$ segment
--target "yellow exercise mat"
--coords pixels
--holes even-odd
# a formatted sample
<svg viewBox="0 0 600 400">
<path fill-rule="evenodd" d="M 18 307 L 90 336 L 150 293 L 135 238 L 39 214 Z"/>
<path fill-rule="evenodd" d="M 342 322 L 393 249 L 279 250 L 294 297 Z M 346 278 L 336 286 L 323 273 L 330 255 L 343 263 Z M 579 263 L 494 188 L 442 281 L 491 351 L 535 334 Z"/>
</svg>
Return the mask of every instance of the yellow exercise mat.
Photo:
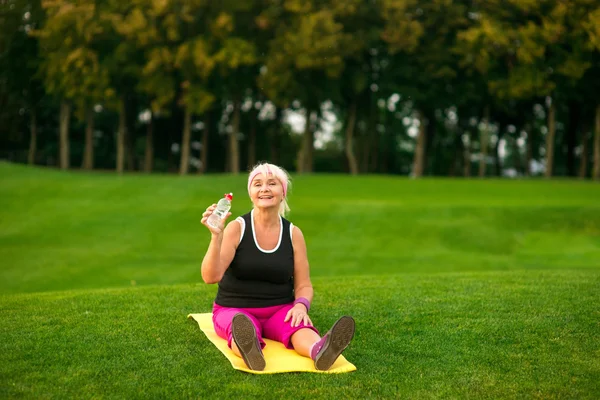
<svg viewBox="0 0 600 400">
<path fill-rule="evenodd" d="M 200 328 L 211 342 L 226 356 L 231 363 L 234 369 L 256 374 L 269 374 L 291 372 L 337 373 L 342 373 L 355 371 L 356 367 L 345 359 L 342 354 L 328 371 L 320 371 L 315 369 L 313 361 L 306 357 L 301 356 L 293 350 L 287 349 L 282 343 L 274 341 L 268 339 L 264 339 L 266 345 L 263 352 L 266 362 L 266 368 L 262 371 L 255 371 L 248 368 L 242 358 L 238 357 L 227 345 L 227 341 L 221 338 L 215 333 L 212 318 L 212 313 L 205 313 L 201 314 L 189 314 L 187 318 L 192 318 L 198 323 Z"/>
</svg>

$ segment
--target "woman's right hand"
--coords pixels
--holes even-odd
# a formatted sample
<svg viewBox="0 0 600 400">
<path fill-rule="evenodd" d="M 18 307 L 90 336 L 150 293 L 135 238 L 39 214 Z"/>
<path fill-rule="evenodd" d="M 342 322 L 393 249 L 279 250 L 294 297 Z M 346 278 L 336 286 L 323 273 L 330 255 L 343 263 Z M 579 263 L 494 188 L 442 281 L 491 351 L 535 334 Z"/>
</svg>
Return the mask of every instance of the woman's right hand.
<svg viewBox="0 0 600 400">
<path fill-rule="evenodd" d="M 202 215 L 201 223 L 206 226 L 213 235 L 219 235 L 223 232 L 227 218 L 232 214 L 229 211 L 224 219 L 219 220 L 219 226 L 216 228 L 208 224 L 207 221 L 210 215 L 212 215 L 217 206 L 216 204 L 211 204 Z"/>
</svg>

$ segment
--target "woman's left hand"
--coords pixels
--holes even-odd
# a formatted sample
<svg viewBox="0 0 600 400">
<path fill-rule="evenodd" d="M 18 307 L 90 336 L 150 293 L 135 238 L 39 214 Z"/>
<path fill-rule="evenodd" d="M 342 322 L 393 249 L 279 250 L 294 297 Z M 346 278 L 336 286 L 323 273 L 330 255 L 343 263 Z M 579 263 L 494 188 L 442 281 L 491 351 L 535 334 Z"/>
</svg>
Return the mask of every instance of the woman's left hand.
<svg viewBox="0 0 600 400">
<path fill-rule="evenodd" d="M 303 323 L 306 325 L 311 325 L 312 327 L 312 322 L 309 317 L 306 310 L 305 306 L 301 304 L 297 304 L 289 310 L 284 320 L 286 322 L 291 319 L 291 326 L 296 327 Z"/>
</svg>

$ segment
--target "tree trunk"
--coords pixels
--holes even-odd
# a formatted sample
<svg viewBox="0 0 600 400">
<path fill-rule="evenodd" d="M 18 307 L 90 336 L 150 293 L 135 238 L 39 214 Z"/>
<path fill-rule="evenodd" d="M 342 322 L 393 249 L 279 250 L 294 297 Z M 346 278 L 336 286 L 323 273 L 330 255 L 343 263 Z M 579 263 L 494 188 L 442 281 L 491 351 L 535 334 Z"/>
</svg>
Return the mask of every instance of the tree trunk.
<svg viewBox="0 0 600 400">
<path fill-rule="evenodd" d="M 297 154 L 297 173 L 300 174 L 304 173 L 304 167 L 305 163 L 304 158 L 304 139 L 302 139 L 302 142 L 299 150 Z"/>
<path fill-rule="evenodd" d="M 174 128 L 173 128 L 176 124 L 175 116 L 177 115 L 177 118 L 179 118 L 179 113 L 177 112 L 181 110 L 180 106 L 176 106 L 176 110 L 172 108 L 171 111 L 171 115 L 169 119 L 169 123 L 166 134 L 167 142 L 167 168 L 168 173 L 173 171 L 172 164 L 173 166 L 173 154 L 172 145 L 174 140 L 173 137 L 173 132 Z"/>
<path fill-rule="evenodd" d="M 369 91 L 367 96 L 368 112 L 366 124 L 366 131 L 363 131 L 363 144 L 361 147 L 363 154 L 361 162 L 361 171 L 365 173 L 381 171 L 381 160 L 383 157 L 382 151 L 384 154 L 388 149 L 381 145 L 381 138 L 377 130 L 377 126 L 379 122 L 380 115 L 376 103 L 375 94 Z"/>
<path fill-rule="evenodd" d="M 126 132 L 125 139 L 125 150 L 127 162 L 127 169 L 133 172 L 136 168 L 135 161 L 136 160 L 135 155 L 135 130 L 128 128 Z"/>
<path fill-rule="evenodd" d="M 383 129 L 380 133 L 376 126 L 375 134 L 378 139 L 382 141 L 384 150 L 381 155 L 379 165 L 380 171 L 384 174 L 389 174 L 394 154 L 396 153 L 397 146 L 393 143 L 395 138 L 391 134 L 391 130 L 386 130 L 387 123 L 386 118 L 387 112 L 383 111 L 377 107 L 378 115 L 378 126 L 380 123 Z M 427 148 L 425 148 L 425 154 L 427 154 Z"/>
<path fill-rule="evenodd" d="M 512 140 L 513 144 L 513 154 L 515 170 L 516 170 L 518 174 L 522 172 L 523 168 L 522 164 L 522 160 L 518 143 L 518 139 L 517 138 L 513 138 Z"/>
<path fill-rule="evenodd" d="M 531 164 L 533 156 L 534 133 L 534 129 L 532 126 L 527 132 L 527 147 L 525 161 L 526 165 L 525 166 L 525 175 L 530 177 L 532 173 L 531 168 Z"/>
<path fill-rule="evenodd" d="M 154 151 L 154 142 L 153 135 L 154 119 L 151 113 L 150 119 L 147 126 L 146 137 L 145 151 L 144 170 L 147 173 L 151 173 L 153 169 Z"/>
<path fill-rule="evenodd" d="M 588 130 L 588 126 L 583 130 L 582 137 L 582 152 L 579 169 L 578 176 L 581 179 L 585 179 L 587 172 L 587 167 L 589 160 L 588 155 L 589 149 Z"/>
<path fill-rule="evenodd" d="M 499 125 L 498 133 L 496 143 L 494 147 L 495 168 L 495 172 L 498 177 L 502 176 L 502 171 L 503 167 L 501 158 L 499 152 L 500 143 L 503 138 L 505 130 L 505 123 L 501 122 Z"/>
<path fill-rule="evenodd" d="M 275 164 L 279 164 L 279 156 L 278 158 L 279 150 L 279 140 L 281 127 L 282 115 L 282 108 L 277 106 L 275 113 L 275 119 L 273 124 L 270 129 L 270 147 L 269 145 L 270 162 Z"/>
<path fill-rule="evenodd" d="M 502 175 L 502 171 L 503 167 L 501 158 L 499 152 L 500 143 L 502 139 L 502 134 L 499 132 L 494 149 L 494 162 L 495 176 L 499 177 Z"/>
<path fill-rule="evenodd" d="M 595 180 L 600 180 L 600 105 L 598 105 L 596 109 L 595 123 L 594 142 L 594 157 L 593 178 Z"/>
<path fill-rule="evenodd" d="M 117 132 L 116 145 L 117 149 L 116 160 L 116 170 L 118 174 L 122 174 L 124 170 L 125 152 L 125 138 L 127 129 L 126 118 L 126 114 L 125 99 L 123 95 L 120 100 L 119 108 L 119 127 Z"/>
<path fill-rule="evenodd" d="M 413 166 L 413 176 L 416 178 L 422 177 L 424 169 L 426 141 L 426 126 L 428 122 L 424 116 L 423 111 L 417 111 L 417 117 L 420 122 L 419 130 L 417 138 Z"/>
<path fill-rule="evenodd" d="M 470 177 L 471 175 L 471 156 L 470 147 L 471 149 L 470 132 L 466 130 L 467 138 L 468 138 L 467 143 L 464 143 L 464 155 L 463 174 L 465 178 Z"/>
<path fill-rule="evenodd" d="M 362 173 L 367 173 L 376 169 L 377 168 L 373 165 L 374 161 L 373 159 L 375 155 L 374 150 L 377 136 L 373 129 L 371 129 L 372 125 L 373 116 L 369 115 L 365 125 L 365 129 L 361 130 L 359 135 L 357 135 L 358 149 L 359 169 Z"/>
<path fill-rule="evenodd" d="M 70 156 L 69 145 L 69 127 L 71 107 L 67 102 L 63 101 L 61 104 L 60 113 L 59 143 L 59 152 L 60 168 L 64 170 L 69 169 L 69 160 Z"/>
<path fill-rule="evenodd" d="M 184 113 L 184 123 L 182 137 L 179 174 L 182 175 L 187 175 L 189 168 L 190 151 L 191 129 L 191 114 L 190 107 L 186 105 Z"/>
<path fill-rule="evenodd" d="M 211 112 L 209 109 L 206 113 L 204 124 L 204 128 L 202 134 L 201 157 L 200 162 L 200 166 L 198 169 L 198 174 L 202 174 L 206 173 L 207 169 L 208 158 L 209 148 L 210 122 L 211 124 Z"/>
<path fill-rule="evenodd" d="M 313 146 L 314 138 L 312 131 L 311 124 L 312 111 L 307 108 L 306 111 L 306 119 L 305 128 L 300 149 L 297 156 L 297 172 L 300 173 L 311 172 L 312 168 L 312 156 L 311 151 Z"/>
<path fill-rule="evenodd" d="M 37 144 L 37 118 L 36 111 L 32 110 L 30 126 L 30 132 L 31 134 L 30 139 L 30 143 L 28 155 L 28 165 L 34 165 L 35 163 Z"/>
<path fill-rule="evenodd" d="M 389 172 L 390 159 L 390 155 L 393 151 L 393 146 L 387 146 L 389 139 L 389 133 L 385 133 L 381 134 L 378 131 L 376 134 L 379 139 L 384 143 L 384 151 L 381 152 L 381 156 L 379 162 L 379 171 L 384 174 L 388 174 Z M 426 154 L 426 149 L 425 152 Z"/>
<path fill-rule="evenodd" d="M 92 170 L 94 162 L 93 142 L 94 120 L 94 112 L 92 107 L 89 107 L 86 111 L 86 120 L 85 143 L 84 157 L 83 159 L 82 168 L 85 170 Z"/>
<path fill-rule="evenodd" d="M 313 172 L 314 156 L 314 130 L 311 123 L 312 117 L 314 112 L 308 113 L 308 131 L 305 131 L 304 142 L 304 166 L 303 171 L 309 173 Z"/>
<path fill-rule="evenodd" d="M 460 167 L 461 157 L 462 159 L 463 146 L 461 136 L 461 134 L 454 131 L 455 136 L 454 145 L 454 151 L 453 158 L 452 162 L 448 171 L 448 177 L 455 177 Z"/>
<path fill-rule="evenodd" d="M 374 144 L 374 135 L 368 133 L 364 130 L 359 130 L 359 126 L 357 122 L 355 122 L 354 133 L 354 142 L 356 145 L 354 150 L 355 156 L 357 160 L 359 172 L 363 173 L 367 173 L 373 168 L 370 164 L 373 160 L 372 156 Z"/>
<path fill-rule="evenodd" d="M 426 139 L 425 148 L 423 156 L 423 168 L 422 175 L 424 176 L 429 173 L 434 174 L 434 161 L 432 161 L 433 157 L 428 157 L 429 154 L 437 154 L 438 140 L 438 129 L 436 121 L 435 110 L 430 108 L 425 110 L 426 130 Z M 391 152 L 394 146 L 388 146 Z"/>
<path fill-rule="evenodd" d="M 239 155 L 239 144 L 238 137 L 240 118 L 240 101 L 235 98 L 234 105 L 232 125 L 232 129 L 229 138 L 229 150 L 230 172 L 234 174 L 239 174 L 240 170 Z"/>
<path fill-rule="evenodd" d="M 489 133 L 489 121 L 490 113 L 489 106 L 486 106 L 484 112 L 484 127 L 480 134 L 480 152 L 481 156 L 479 166 L 479 174 L 478 174 L 480 178 L 485 177 L 486 173 L 486 167 L 488 151 Z"/>
<path fill-rule="evenodd" d="M 133 172 L 136 168 L 136 159 L 135 155 L 136 131 L 135 127 L 137 118 L 137 105 L 135 96 L 128 96 L 126 106 L 126 122 L 127 126 L 126 133 L 124 138 L 126 159 L 127 163 L 127 169 Z"/>
<path fill-rule="evenodd" d="M 569 122 L 567 134 L 567 149 L 566 170 L 568 176 L 575 176 L 575 149 L 577 142 L 577 138 L 579 127 L 580 117 L 580 105 L 576 102 L 570 102 L 569 107 Z"/>
<path fill-rule="evenodd" d="M 365 167 L 363 171 L 366 173 L 371 172 L 375 172 L 379 171 L 380 140 L 379 134 L 376 132 L 372 132 L 368 134 L 368 140 L 366 140 L 366 147 L 369 149 L 365 150 L 366 157 Z"/>
<path fill-rule="evenodd" d="M 553 167 L 554 152 L 555 130 L 555 104 L 553 100 L 548 113 L 548 131 L 546 139 L 546 164 L 545 177 L 548 178 L 552 177 Z"/>
<path fill-rule="evenodd" d="M 248 141 L 248 167 L 251 168 L 256 164 L 256 124 L 257 114 L 251 111 L 250 116 L 251 119 L 250 124 L 250 129 Z"/>
<path fill-rule="evenodd" d="M 357 103 L 355 100 L 350 107 L 348 120 L 346 128 L 346 132 L 345 151 L 349 166 L 350 173 L 353 175 L 357 175 L 359 171 L 358 170 L 358 164 L 354 152 L 353 144 L 354 126 L 355 128 L 356 114 Z"/>
</svg>

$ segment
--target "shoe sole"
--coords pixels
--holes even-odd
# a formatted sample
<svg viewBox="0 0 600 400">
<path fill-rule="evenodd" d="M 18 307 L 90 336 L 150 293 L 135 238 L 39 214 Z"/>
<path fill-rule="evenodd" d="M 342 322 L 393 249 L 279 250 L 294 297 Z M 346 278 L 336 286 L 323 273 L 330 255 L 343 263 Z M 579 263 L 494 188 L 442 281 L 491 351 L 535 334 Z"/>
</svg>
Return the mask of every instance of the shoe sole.
<svg viewBox="0 0 600 400">
<path fill-rule="evenodd" d="M 258 342 L 254 325 L 248 317 L 242 314 L 238 314 L 234 316 L 232 323 L 232 336 L 236 345 L 238 348 L 247 366 L 252 370 L 262 371 L 265 367 L 266 363 Z"/>
<path fill-rule="evenodd" d="M 342 352 L 344 351 L 351 341 L 354 335 L 355 329 L 355 322 L 353 318 L 348 316 L 343 316 L 333 326 L 320 354 L 316 356 L 315 365 L 316 370 L 328 370 L 334 363 Z"/>
</svg>

